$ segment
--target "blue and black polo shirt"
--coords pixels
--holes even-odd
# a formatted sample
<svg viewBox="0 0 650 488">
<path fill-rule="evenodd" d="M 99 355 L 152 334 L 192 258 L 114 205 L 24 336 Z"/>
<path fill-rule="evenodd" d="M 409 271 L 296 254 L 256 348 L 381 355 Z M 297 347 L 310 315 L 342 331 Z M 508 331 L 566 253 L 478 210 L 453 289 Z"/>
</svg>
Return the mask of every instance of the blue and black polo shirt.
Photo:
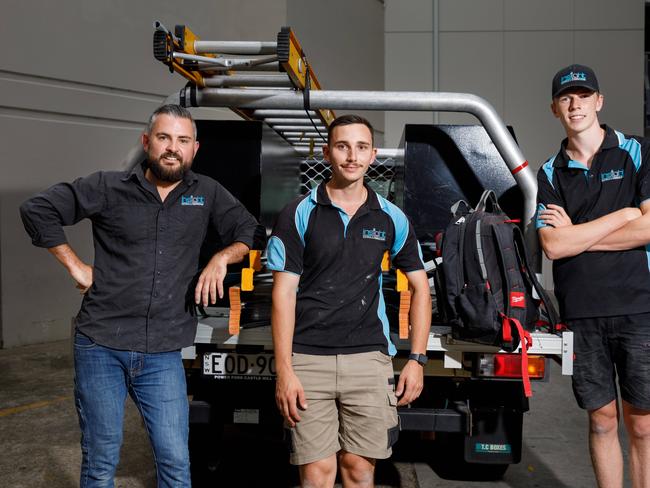
<svg viewBox="0 0 650 488">
<path fill-rule="evenodd" d="M 389 251 L 393 266 L 407 272 L 423 269 L 420 248 L 411 225 L 403 212 L 367 186 L 368 198 L 351 219 L 340 207 L 332 203 L 325 188 L 325 183 L 321 183 L 317 188 L 287 205 L 279 215 L 267 247 L 267 267 L 275 271 L 300 274 L 293 345 L 294 352 L 323 355 L 359 353 L 378 350 L 393 356 L 396 350 L 390 339 L 382 287 L 381 263 L 385 251 Z"/>
<path fill-rule="evenodd" d="M 574 225 L 591 221 L 625 207 L 637 206 L 650 197 L 650 178 L 648 174 L 650 166 L 650 143 L 647 139 L 625 135 L 604 125 L 606 133 L 601 147 L 594 157 L 590 168 L 568 156 L 566 150 L 567 139 L 563 141 L 559 153 L 546 161 L 538 173 L 538 210 L 549 204 L 555 204 L 564 208 Z M 624 251 L 584 252 L 576 256 L 555 260 L 553 266 L 555 293 L 558 299 L 563 319 L 571 319 L 644 313 L 650 311 L 650 246 L 646 246 Z M 540 228 L 545 225 L 537 218 L 535 227 Z"/>
</svg>

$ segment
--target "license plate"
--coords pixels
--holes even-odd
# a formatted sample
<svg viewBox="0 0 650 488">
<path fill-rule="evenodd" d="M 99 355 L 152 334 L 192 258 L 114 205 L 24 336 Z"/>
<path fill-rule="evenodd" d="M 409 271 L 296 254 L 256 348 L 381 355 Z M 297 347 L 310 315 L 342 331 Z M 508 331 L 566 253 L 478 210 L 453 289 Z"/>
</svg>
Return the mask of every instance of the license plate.
<svg viewBox="0 0 650 488">
<path fill-rule="evenodd" d="M 214 352 L 205 354 L 203 360 L 203 374 L 211 376 L 220 379 L 257 380 L 270 380 L 274 379 L 276 373 L 275 368 L 275 362 L 273 354 L 268 353 L 252 354 L 242 354 L 231 352 Z"/>
</svg>

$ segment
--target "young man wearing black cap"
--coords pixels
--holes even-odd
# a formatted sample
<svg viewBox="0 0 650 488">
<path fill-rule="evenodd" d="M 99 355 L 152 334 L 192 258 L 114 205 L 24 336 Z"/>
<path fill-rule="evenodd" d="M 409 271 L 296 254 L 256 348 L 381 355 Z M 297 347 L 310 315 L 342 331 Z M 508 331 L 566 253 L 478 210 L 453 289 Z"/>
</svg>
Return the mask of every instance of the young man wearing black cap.
<svg viewBox="0 0 650 488">
<path fill-rule="evenodd" d="M 564 322 L 574 333 L 575 354 L 573 388 L 579 406 L 588 411 L 590 426 L 590 452 L 599 487 L 623 487 L 623 458 L 618 436 L 618 417 L 622 413 L 630 441 L 630 469 L 634 487 L 650 487 L 650 256 L 648 244 L 650 240 L 650 140 L 625 135 L 599 123 L 598 114 L 604 103 L 594 71 L 585 66 L 571 65 L 559 71 L 553 79 L 551 111 L 564 127 L 567 136 L 557 154 L 544 163 L 538 174 L 538 211 L 536 223 L 541 246 L 552 261 L 555 289 Z M 616 375 L 622 401 L 619 408 Z"/>
</svg>

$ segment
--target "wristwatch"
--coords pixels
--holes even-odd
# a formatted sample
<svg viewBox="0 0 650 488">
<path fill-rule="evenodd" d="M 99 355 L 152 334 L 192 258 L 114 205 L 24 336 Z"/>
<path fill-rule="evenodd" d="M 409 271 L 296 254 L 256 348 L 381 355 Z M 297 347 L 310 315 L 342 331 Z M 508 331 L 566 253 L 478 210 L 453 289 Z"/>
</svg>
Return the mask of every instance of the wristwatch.
<svg viewBox="0 0 650 488">
<path fill-rule="evenodd" d="M 421 354 L 411 353 L 408 358 L 409 360 L 413 360 L 419 363 L 420 365 L 425 366 L 428 360 L 428 358 L 425 354 Z"/>
</svg>

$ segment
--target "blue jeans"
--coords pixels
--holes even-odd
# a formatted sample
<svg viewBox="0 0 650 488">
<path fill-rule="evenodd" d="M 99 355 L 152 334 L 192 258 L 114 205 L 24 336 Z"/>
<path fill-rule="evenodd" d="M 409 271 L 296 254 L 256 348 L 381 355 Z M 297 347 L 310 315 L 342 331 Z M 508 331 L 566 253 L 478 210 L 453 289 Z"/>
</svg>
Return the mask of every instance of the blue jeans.
<svg viewBox="0 0 650 488">
<path fill-rule="evenodd" d="M 152 446 L 157 475 L 158 487 L 191 487 L 189 464 L 188 438 L 189 428 L 188 421 L 189 411 L 185 378 L 180 351 L 151 354 L 111 349 L 97 344 L 84 335 L 77 333 L 74 338 L 75 400 L 82 434 L 81 439 L 82 458 L 80 488 L 112 487 L 122 442 L 124 409 L 127 391 L 141 413 Z"/>
</svg>

